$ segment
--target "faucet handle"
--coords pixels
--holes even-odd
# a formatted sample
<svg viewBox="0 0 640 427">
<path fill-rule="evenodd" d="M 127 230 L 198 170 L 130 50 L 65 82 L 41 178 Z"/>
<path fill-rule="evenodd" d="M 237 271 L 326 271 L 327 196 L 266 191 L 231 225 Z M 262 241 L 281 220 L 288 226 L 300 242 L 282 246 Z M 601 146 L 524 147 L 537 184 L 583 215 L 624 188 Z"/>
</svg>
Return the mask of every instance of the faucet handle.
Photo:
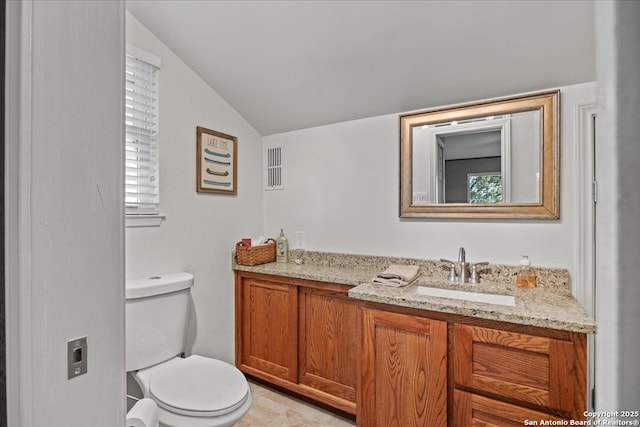
<svg viewBox="0 0 640 427">
<path fill-rule="evenodd" d="M 449 274 L 447 279 L 451 282 L 456 282 L 457 280 L 457 276 L 455 267 L 455 263 L 451 263 L 450 265 L 450 269 Z"/>
<path fill-rule="evenodd" d="M 457 281 L 457 275 L 455 267 L 455 263 L 449 260 L 443 259 L 441 257 L 440 262 L 444 262 L 449 264 L 449 274 L 447 278 L 448 281 L 453 282 Z"/>
<path fill-rule="evenodd" d="M 488 262 L 476 262 L 478 263 L 471 264 L 471 272 L 470 283 L 475 284 L 480 283 L 480 278 L 479 274 L 477 270 L 477 266 L 482 265 L 487 265 L 490 263 Z"/>
<path fill-rule="evenodd" d="M 471 263 L 469 264 L 473 267 L 483 265 L 488 265 L 489 263 L 488 261 L 485 261 L 481 262 Z"/>
</svg>

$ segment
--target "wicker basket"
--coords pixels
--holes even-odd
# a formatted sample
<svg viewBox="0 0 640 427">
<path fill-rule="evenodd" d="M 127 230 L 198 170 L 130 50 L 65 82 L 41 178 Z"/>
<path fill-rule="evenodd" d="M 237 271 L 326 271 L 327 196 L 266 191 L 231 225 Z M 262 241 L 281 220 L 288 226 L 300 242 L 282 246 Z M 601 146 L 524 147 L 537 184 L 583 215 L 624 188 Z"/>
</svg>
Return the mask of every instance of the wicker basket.
<svg viewBox="0 0 640 427">
<path fill-rule="evenodd" d="M 236 243 L 236 262 L 241 265 L 251 266 L 276 261 L 276 241 L 270 237 L 265 245 L 253 246 L 247 246 L 240 242 Z"/>
</svg>

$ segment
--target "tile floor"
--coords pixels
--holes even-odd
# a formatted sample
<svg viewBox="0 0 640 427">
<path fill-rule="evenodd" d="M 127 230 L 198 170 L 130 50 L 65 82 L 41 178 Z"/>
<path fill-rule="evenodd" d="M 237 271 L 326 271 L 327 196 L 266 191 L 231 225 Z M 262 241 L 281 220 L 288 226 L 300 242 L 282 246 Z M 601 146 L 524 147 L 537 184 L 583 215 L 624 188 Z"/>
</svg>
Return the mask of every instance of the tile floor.
<svg viewBox="0 0 640 427">
<path fill-rule="evenodd" d="M 324 427 L 342 427 L 355 426 L 355 422 L 337 415 L 285 394 L 266 387 L 253 381 L 249 381 L 253 396 L 253 403 L 251 409 L 235 427 L 258 427 L 263 426 L 284 427 L 288 426 L 303 427 L 311 426 Z"/>
</svg>

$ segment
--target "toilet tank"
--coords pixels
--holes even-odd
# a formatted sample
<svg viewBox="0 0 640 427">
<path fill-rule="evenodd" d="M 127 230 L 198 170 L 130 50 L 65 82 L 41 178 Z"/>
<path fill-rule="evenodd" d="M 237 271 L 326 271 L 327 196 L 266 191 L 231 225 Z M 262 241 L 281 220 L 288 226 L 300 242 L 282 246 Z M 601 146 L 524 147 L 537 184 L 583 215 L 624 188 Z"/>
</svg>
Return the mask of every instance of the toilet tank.
<svg viewBox="0 0 640 427">
<path fill-rule="evenodd" d="M 184 272 L 180 272 L 143 278 L 127 280 L 125 289 L 126 371 L 133 371 L 154 365 L 174 357 L 183 352 L 190 305 L 190 289 L 193 284 L 193 275 Z"/>
</svg>

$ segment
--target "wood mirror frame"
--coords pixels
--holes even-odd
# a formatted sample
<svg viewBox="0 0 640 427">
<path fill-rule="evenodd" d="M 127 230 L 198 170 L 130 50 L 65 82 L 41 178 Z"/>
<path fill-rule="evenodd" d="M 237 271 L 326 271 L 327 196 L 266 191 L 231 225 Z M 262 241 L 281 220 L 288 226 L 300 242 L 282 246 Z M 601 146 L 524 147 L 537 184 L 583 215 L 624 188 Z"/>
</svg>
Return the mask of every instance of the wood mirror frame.
<svg viewBox="0 0 640 427">
<path fill-rule="evenodd" d="M 558 219 L 560 215 L 560 184 L 559 103 L 560 91 L 557 90 L 456 106 L 400 115 L 400 218 L 464 218 L 487 219 L 493 218 L 508 219 Z M 481 204 L 459 203 L 424 204 L 414 204 L 413 199 L 413 128 L 422 126 L 483 117 L 518 113 L 528 111 L 540 111 L 540 153 L 538 201 L 533 203 L 503 203 Z"/>
</svg>

